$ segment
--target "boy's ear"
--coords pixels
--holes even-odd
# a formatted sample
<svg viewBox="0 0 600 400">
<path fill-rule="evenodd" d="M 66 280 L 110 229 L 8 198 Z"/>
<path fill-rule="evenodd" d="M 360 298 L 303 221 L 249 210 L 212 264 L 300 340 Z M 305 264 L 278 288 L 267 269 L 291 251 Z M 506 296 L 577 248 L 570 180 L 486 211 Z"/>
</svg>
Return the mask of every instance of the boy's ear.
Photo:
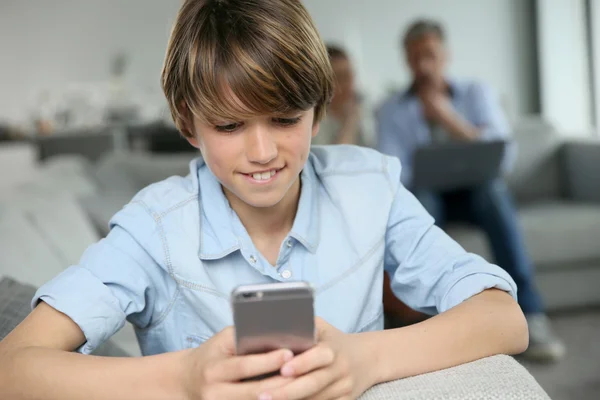
<svg viewBox="0 0 600 400">
<path fill-rule="evenodd" d="M 313 124 L 312 131 L 312 138 L 316 137 L 319 131 L 320 127 L 320 122 L 316 122 L 318 123 Z"/>
<path fill-rule="evenodd" d="M 195 135 L 193 136 L 185 136 L 186 140 L 194 147 L 200 150 L 198 141 Z M 191 135 L 191 132 L 190 133 Z"/>
<path fill-rule="evenodd" d="M 179 111 L 182 117 L 182 132 L 186 140 L 195 148 L 199 149 L 199 144 L 195 132 L 193 119 L 187 105 L 183 100 L 179 106 Z"/>
</svg>

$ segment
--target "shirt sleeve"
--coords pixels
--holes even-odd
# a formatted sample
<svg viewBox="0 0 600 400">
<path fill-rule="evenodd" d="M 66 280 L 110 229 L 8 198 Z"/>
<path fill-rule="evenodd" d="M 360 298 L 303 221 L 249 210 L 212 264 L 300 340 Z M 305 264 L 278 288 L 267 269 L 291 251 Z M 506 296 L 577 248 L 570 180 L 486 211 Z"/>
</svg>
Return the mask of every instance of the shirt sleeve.
<svg viewBox="0 0 600 400">
<path fill-rule="evenodd" d="M 516 145 L 511 135 L 511 129 L 503 110 L 497 95 L 489 86 L 479 83 L 474 83 L 470 86 L 469 95 L 469 102 L 473 111 L 472 120 L 471 122 L 481 130 L 483 140 L 503 140 L 507 142 L 507 146 L 503 162 L 503 171 L 508 172 L 511 170 L 516 158 L 516 154 L 517 150 Z"/>
<path fill-rule="evenodd" d="M 78 265 L 72 266 L 40 288 L 36 293 L 32 301 L 32 308 L 42 301 L 71 318 L 83 331 L 86 341 L 77 351 L 84 354 L 90 353 L 124 326 L 126 319 L 139 327 L 146 327 L 150 322 L 157 290 L 165 280 L 163 272 L 155 260 L 146 249 L 148 244 L 157 233 L 154 220 L 140 204 L 131 203 L 114 217 L 111 223 L 112 229 L 106 238 L 91 246 L 85 251 Z"/>
<path fill-rule="evenodd" d="M 425 210 L 411 193 L 400 184 L 395 191 L 395 196 L 391 209 L 386 234 L 386 247 L 384 259 L 384 266 L 390 277 L 392 290 L 399 299 L 413 309 L 432 315 L 443 312 L 459 304 L 465 300 L 489 288 L 496 288 L 507 292 L 516 299 L 517 288 L 511 277 L 502 269 L 485 261 L 482 257 L 468 253 L 459 245 L 434 224 L 434 220 Z M 392 182 L 398 182 L 400 166 L 396 161 L 394 168 L 390 168 Z"/>
</svg>

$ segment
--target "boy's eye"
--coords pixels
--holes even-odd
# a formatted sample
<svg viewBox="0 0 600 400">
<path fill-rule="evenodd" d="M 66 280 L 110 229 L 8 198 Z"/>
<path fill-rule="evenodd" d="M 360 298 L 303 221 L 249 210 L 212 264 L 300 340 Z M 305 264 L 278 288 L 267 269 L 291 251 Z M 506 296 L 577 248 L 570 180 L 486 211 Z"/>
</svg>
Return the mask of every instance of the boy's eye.
<svg viewBox="0 0 600 400">
<path fill-rule="evenodd" d="M 277 124 L 283 126 L 289 126 L 297 124 L 299 122 L 301 118 L 299 117 L 295 118 L 273 118 L 273 121 Z"/>
<path fill-rule="evenodd" d="M 238 129 L 241 125 L 240 123 L 229 123 L 231 124 L 221 125 L 216 125 L 215 128 L 217 131 L 222 132 L 230 133 L 233 132 Z"/>
</svg>

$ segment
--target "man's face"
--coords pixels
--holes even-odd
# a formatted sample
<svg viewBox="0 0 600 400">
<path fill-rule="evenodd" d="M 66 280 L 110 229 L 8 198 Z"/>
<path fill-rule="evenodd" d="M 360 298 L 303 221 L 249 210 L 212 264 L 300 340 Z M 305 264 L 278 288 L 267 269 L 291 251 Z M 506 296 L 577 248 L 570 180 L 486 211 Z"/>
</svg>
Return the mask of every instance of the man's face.
<svg viewBox="0 0 600 400">
<path fill-rule="evenodd" d="M 431 33 L 425 35 L 406 44 L 405 49 L 407 62 L 413 74 L 413 79 L 417 85 L 436 85 L 443 82 L 447 58 L 447 53 L 443 41 L 435 34 Z"/>
<path fill-rule="evenodd" d="M 335 92 L 332 101 L 336 103 L 345 103 L 353 97 L 355 91 L 354 86 L 354 73 L 350 61 L 345 57 L 334 57 L 331 61 L 332 68 L 334 73 L 335 85 Z"/>
<path fill-rule="evenodd" d="M 194 138 L 188 140 L 191 144 L 200 149 L 204 160 L 209 168 L 223 186 L 225 194 L 231 202 L 233 196 L 250 206 L 260 208 L 276 206 L 292 188 L 299 184 L 299 176 L 308 158 L 311 140 L 318 132 L 319 125 L 313 123 L 314 115 L 314 107 L 306 111 L 300 111 L 284 116 L 261 116 L 242 121 L 220 121 L 215 124 L 210 124 L 197 118 L 194 119 Z"/>
</svg>

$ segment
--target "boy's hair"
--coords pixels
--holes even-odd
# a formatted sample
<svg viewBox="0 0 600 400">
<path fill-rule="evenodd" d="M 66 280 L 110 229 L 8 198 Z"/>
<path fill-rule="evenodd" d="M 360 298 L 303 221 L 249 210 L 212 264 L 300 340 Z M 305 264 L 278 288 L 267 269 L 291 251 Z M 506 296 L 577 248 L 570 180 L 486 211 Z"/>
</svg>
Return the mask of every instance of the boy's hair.
<svg viewBox="0 0 600 400">
<path fill-rule="evenodd" d="M 189 137 L 194 135 L 188 131 L 193 115 L 206 122 L 235 121 L 260 115 L 279 115 L 315 107 L 315 123 L 320 121 L 333 94 L 333 74 L 326 49 L 308 13 L 299 0 L 186 0 L 180 10 L 172 31 L 162 71 L 162 84 L 175 124 L 184 135 Z"/>
</svg>

